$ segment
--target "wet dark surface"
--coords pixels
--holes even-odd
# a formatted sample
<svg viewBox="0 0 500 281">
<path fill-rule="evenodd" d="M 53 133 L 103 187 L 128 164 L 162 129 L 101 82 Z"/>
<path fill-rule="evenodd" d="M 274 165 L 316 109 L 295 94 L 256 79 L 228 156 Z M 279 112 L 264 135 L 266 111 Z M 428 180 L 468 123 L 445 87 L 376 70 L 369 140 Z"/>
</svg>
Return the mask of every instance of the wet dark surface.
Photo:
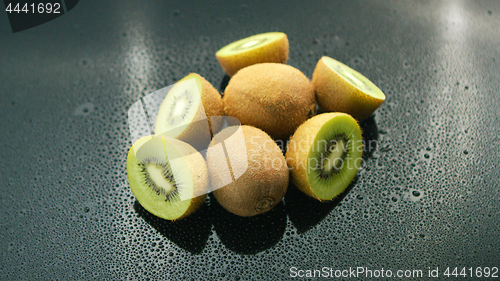
<svg viewBox="0 0 500 281">
<path fill-rule="evenodd" d="M 362 267 L 397 270 L 439 268 L 441 278 L 446 267 L 500 267 L 500 97 L 500 6 L 497 1 L 369 1 L 294 1 L 278 4 L 266 1 L 185 4 L 154 1 L 82 1 L 68 13 L 46 24 L 13 34 L 5 15 L 0 17 L 0 159 L 0 280 L 146 279 L 157 280 L 213 279 L 280 280 L 290 275 L 290 268 L 307 269 Z M 138 205 L 129 188 L 125 168 L 126 154 L 131 143 L 127 124 L 127 110 L 139 97 L 171 84 L 191 72 L 198 72 L 219 89 L 228 81 L 213 55 L 219 48 L 237 39 L 267 31 L 281 31 L 287 33 L 290 43 L 289 64 L 301 70 L 310 78 L 318 59 L 324 54 L 340 60 L 368 77 L 385 92 L 387 99 L 364 127 L 364 138 L 377 140 L 365 158 L 365 163 L 355 182 L 339 201 L 322 205 L 307 198 L 291 186 L 284 201 L 263 218 L 241 219 L 230 215 L 211 201 L 186 221 L 166 222 L 153 217 Z"/>
</svg>

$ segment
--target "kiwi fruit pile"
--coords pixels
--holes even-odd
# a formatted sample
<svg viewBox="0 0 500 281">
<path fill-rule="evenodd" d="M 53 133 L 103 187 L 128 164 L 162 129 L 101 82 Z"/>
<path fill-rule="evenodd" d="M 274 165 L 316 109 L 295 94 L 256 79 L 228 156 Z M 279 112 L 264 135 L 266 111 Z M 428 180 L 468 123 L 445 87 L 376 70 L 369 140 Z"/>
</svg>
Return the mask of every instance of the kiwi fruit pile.
<svg viewBox="0 0 500 281">
<path fill-rule="evenodd" d="M 220 205 L 229 212 L 242 217 L 256 216 L 270 210 L 283 199 L 290 181 L 305 194 L 320 201 L 332 200 L 344 192 L 355 177 L 362 161 L 363 141 L 360 127 L 358 123 L 369 117 L 385 101 L 385 96 L 381 90 L 361 74 L 338 61 L 325 56 L 318 61 L 311 80 L 299 70 L 287 64 L 289 46 L 286 34 L 279 32 L 272 32 L 254 35 L 229 44 L 217 51 L 216 57 L 225 73 L 231 77 L 222 95 L 201 75 L 193 72 L 174 84 L 159 107 L 153 135 L 139 139 L 130 148 L 127 159 L 127 171 L 130 187 L 137 200 L 146 210 L 159 217 L 169 220 L 182 219 L 195 211 L 206 201 L 207 193 L 211 192 Z M 222 118 L 216 116 L 234 117 L 240 122 L 236 125 L 224 123 Z M 276 144 L 281 141 L 287 141 L 286 152 Z M 317 115 L 318 106 L 324 113 Z"/>
</svg>

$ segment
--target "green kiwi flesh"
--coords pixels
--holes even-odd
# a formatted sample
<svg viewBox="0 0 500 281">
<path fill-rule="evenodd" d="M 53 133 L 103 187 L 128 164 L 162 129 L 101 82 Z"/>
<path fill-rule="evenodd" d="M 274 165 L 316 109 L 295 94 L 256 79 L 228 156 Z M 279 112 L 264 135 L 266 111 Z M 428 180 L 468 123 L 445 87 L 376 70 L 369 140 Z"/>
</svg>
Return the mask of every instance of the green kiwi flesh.
<svg viewBox="0 0 500 281">
<path fill-rule="evenodd" d="M 361 132 L 357 123 L 353 118 L 345 116 L 340 116 L 325 123 L 318 133 L 310 150 L 308 160 L 308 179 L 311 184 L 311 188 L 314 194 L 322 199 L 327 199 L 334 198 L 344 190 L 352 180 L 356 174 L 359 167 L 362 153 L 362 141 Z"/>
<path fill-rule="evenodd" d="M 342 63 L 336 60 L 332 59 L 328 57 L 324 57 L 325 64 L 329 67 L 336 73 L 353 86 L 366 94 L 371 96 L 377 99 L 385 99 L 385 96 L 381 90 L 372 82 L 363 75 Z"/>
<path fill-rule="evenodd" d="M 197 196 L 196 191 L 204 188 L 207 184 L 207 178 L 206 165 L 201 155 L 196 155 L 196 150 L 187 144 L 177 140 L 165 137 L 160 135 L 143 137 L 135 142 L 129 151 L 127 158 L 127 171 L 130 187 L 138 202 L 149 212 L 159 217 L 170 220 L 178 219 L 186 216 L 199 207 L 204 200 L 204 196 Z M 200 166 L 201 174 L 191 168 L 192 161 L 199 162 L 195 164 Z M 186 158 L 182 147 L 187 147 L 193 154 Z M 194 180 L 197 178 L 202 178 L 202 180 Z M 179 143 L 182 143 L 181 148 L 179 148 Z M 203 174 L 203 165 L 205 170 Z"/>
</svg>

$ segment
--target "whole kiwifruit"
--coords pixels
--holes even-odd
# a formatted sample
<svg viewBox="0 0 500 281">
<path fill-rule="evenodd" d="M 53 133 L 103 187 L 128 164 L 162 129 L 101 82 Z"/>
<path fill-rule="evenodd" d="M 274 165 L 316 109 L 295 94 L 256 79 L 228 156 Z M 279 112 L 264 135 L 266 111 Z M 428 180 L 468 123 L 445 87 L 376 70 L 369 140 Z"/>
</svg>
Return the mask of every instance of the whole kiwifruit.
<svg viewBox="0 0 500 281">
<path fill-rule="evenodd" d="M 208 81 L 198 74 L 191 73 L 176 83 L 170 90 L 165 97 L 158 112 L 155 125 L 155 134 L 162 134 L 185 141 L 199 149 L 207 146 L 210 140 L 212 133 L 220 130 L 222 123 L 218 122 L 211 122 L 210 116 L 224 116 L 222 99 L 219 93 Z"/>
<path fill-rule="evenodd" d="M 231 78 L 225 90 L 223 100 L 225 114 L 236 118 L 243 124 L 254 126 L 263 130 L 275 139 L 287 139 L 295 130 L 301 124 L 310 117 L 316 114 L 316 107 L 313 87 L 309 79 L 299 70 L 291 66 L 277 63 L 263 63 L 249 66 L 242 69 Z"/>
<path fill-rule="evenodd" d="M 289 179 L 289 173 L 286 162 L 281 150 L 268 134 L 257 128 L 250 126 L 229 126 L 214 136 L 211 146 L 215 147 L 222 144 L 225 151 L 208 148 L 207 161 L 210 179 L 213 185 L 221 188 L 212 191 L 214 196 L 222 207 L 234 214 L 245 217 L 257 215 L 268 211 L 281 201 L 286 192 Z M 220 168 L 224 166 L 230 166 L 229 170 Z M 223 182 L 227 177 L 229 182 Z"/>
<path fill-rule="evenodd" d="M 288 58 L 289 48 L 288 40 L 286 34 L 281 32 L 271 32 L 254 35 L 229 44 L 217 51 L 216 57 L 224 71 L 226 72 L 228 76 L 232 76 L 239 70 L 250 65 L 267 62 L 286 63 Z"/>
<path fill-rule="evenodd" d="M 324 55 L 318 62 L 312 77 L 312 83 L 314 86 L 317 103 L 322 110 L 326 112 L 341 112 L 348 113 L 361 122 L 372 114 L 385 100 L 385 95 L 379 88 L 363 75 L 342 63 Z"/>
<path fill-rule="evenodd" d="M 169 220 L 174 220 L 184 218 L 200 207 L 205 200 L 208 189 L 208 174 L 205 159 L 192 146 L 179 140 L 158 135 L 143 137 L 136 141 L 130 149 L 127 158 L 127 174 L 131 190 L 140 204 L 149 212 L 159 217 Z"/>
<path fill-rule="evenodd" d="M 319 200 L 331 200 L 343 192 L 354 178 L 361 164 L 363 147 L 361 130 L 356 120 L 350 115 L 343 113 L 323 113 L 313 117 L 300 126 L 291 138 L 287 146 L 286 159 L 291 172 L 292 182 L 304 193 Z"/>
</svg>

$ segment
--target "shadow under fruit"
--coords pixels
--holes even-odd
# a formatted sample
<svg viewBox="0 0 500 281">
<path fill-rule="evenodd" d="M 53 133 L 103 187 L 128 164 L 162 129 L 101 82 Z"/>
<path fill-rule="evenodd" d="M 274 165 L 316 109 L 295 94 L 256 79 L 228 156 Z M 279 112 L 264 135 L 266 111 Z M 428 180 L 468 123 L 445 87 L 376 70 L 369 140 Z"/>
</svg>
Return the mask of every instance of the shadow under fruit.
<svg viewBox="0 0 500 281">
<path fill-rule="evenodd" d="M 264 213 L 250 217 L 241 217 L 233 214 L 227 211 L 216 202 L 215 198 L 211 195 L 211 205 L 214 227 L 217 234 L 222 243 L 229 249 L 239 254 L 255 254 L 270 248 L 279 242 L 282 238 L 284 234 L 286 226 L 286 210 L 282 201 L 272 209 Z"/>
<path fill-rule="evenodd" d="M 196 211 L 188 217 L 177 221 L 171 221 L 160 218 L 150 213 L 141 206 L 138 201 L 135 201 L 134 208 L 141 218 L 142 218 L 162 235 L 181 248 L 184 249 L 193 254 L 198 254 L 202 252 L 211 234 L 211 225 L 208 205 L 205 203 Z"/>
</svg>

